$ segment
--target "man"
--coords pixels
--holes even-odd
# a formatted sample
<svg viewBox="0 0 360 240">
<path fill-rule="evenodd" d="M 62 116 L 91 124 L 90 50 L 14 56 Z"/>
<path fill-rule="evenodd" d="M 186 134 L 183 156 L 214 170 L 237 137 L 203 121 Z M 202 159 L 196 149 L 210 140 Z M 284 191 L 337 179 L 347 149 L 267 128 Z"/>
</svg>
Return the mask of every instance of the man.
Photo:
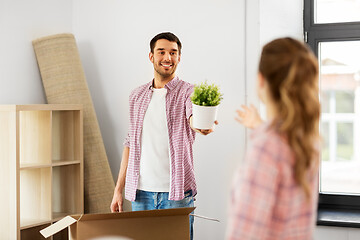
<svg viewBox="0 0 360 240">
<path fill-rule="evenodd" d="M 181 42 L 174 34 L 168 32 L 158 34 L 151 40 L 149 58 L 154 67 L 154 79 L 150 82 L 137 88 L 129 96 L 130 118 L 128 135 L 125 141 L 120 170 L 112 202 L 110 207 L 112 212 L 121 212 L 123 203 L 122 192 L 125 186 L 125 198 L 132 201 L 132 211 L 141 210 L 162 209 L 182 207 L 191 207 L 195 204 L 193 198 L 197 192 L 194 174 L 192 145 L 195 139 L 195 131 L 205 135 L 212 133 L 212 129 L 202 130 L 192 128 L 192 105 L 189 97 L 193 91 L 192 85 L 179 79 L 175 73 L 181 57 Z M 192 240 L 193 218 L 190 215 L 190 232 Z"/>
</svg>

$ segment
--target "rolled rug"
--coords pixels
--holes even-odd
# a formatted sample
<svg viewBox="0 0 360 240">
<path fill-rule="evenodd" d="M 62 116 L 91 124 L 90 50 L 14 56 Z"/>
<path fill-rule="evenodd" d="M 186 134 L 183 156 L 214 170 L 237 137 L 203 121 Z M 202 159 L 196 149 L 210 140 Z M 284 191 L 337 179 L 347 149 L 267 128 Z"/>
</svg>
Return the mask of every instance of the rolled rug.
<svg viewBox="0 0 360 240">
<path fill-rule="evenodd" d="M 97 119 L 92 100 L 89 91 L 75 39 L 72 34 L 58 34 L 37 39 L 32 42 L 35 52 L 46 96 L 48 104 L 83 104 L 84 128 L 84 134 L 83 138 L 84 148 L 84 199 L 85 213 L 92 213 L 109 212 L 114 189 L 114 183 L 110 169 L 103 141 Z"/>
</svg>

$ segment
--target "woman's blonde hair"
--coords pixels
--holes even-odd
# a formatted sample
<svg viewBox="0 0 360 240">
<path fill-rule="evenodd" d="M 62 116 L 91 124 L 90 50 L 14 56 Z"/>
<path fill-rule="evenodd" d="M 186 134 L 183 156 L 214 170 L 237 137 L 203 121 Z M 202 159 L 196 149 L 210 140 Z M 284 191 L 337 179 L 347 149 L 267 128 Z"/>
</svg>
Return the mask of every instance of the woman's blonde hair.
<svg viewBox="0 0 360 240">
<path fill-rule="evenodd" d="M 303 189 L 308 199 L 311 195 L 307 172 L 312 171 L 317 171 L 318 165 L 318 151 L 316 143 L 319 139 L 319 125 L 320 108 L 318 90 L 318 64 L 316 58 L 309 48 L 302 43 L 292 38 L 282 38 L 272 41 L 264 46 L 261 56 L 259 67 L 259 71 L 265 78 L 270 90 L 271 97 L 275 104 L 278 113 L 271 126 L 275 128 L 280 134 L 284 134 L 295 156 L 294 172 L 295 180 Z"/>
</svg>

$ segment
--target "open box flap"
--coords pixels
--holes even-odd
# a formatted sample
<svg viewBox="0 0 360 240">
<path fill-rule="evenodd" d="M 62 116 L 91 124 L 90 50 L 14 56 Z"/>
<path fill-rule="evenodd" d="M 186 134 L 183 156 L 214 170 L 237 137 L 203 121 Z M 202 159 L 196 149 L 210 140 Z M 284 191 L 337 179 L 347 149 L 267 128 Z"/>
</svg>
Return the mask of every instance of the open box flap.
<svg viewBox="0 0 360 240">
<path fill-rule="evenodd" d="M 77 219 L 71 216 L 67 216 L 62 219 L 51 225 L 50 226 L 43 229 L 39 232 L 46 238 L 47 238 L 57 233 L 71 225 L 76 222 L 77 222 Z"/>
</svg>

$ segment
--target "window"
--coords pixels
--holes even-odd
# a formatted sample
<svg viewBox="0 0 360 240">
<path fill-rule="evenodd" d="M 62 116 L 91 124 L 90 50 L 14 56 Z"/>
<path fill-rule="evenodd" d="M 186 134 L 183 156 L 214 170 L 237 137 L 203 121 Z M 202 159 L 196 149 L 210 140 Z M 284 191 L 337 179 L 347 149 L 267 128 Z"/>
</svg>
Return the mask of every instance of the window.
<svg viewBox="0 0 360 240">
<path fill-rule="evenodd" d="M 321 107 L 320 132 L 323 139 L 321 153 L 319 196 L 319 224 L 342 226 L 353 226 L 360 227 L 360 0 L 304 0 L 304 32 L 305 40 L 317 56 L 320 69 L 319 84 Z M 352 213 L 359 212 L 358 216 L 348 223 L 337 216 L 333 216 L 340 222 L 330 218 L 325 221 L 321 221 L 322 211 L 334 211 Z"/>
<path fill-rule="evenodd" d="M 360 0 L 314 0 L 314 17 L 315 23 L 330 23 L 349 22 L 353 22 L 360 21 Z"/>
<path fill-rule="evenodd" d="M 359 142 L 358 137 L 360 132 L 357 114 L 355 112 L 355 104 L 360 108 L 360 105 L 355 103 L 360 98 L 359 94 L 360 84 L 359 78 L 360 68 L 360 60 L 354 53 L 358 52 L 360 55 L 360 41 L 338 41 L 334 42 L 320 42 L 318 46 L 318 56 L 320 68 L 320 98 L 323 105 L 320 124 L 321 134 L 324 139 L 324 143 L 322 151 L 320 192 L 335 193 L 360 194 L 360 169 L 359 146 Z"/>
</svg>

